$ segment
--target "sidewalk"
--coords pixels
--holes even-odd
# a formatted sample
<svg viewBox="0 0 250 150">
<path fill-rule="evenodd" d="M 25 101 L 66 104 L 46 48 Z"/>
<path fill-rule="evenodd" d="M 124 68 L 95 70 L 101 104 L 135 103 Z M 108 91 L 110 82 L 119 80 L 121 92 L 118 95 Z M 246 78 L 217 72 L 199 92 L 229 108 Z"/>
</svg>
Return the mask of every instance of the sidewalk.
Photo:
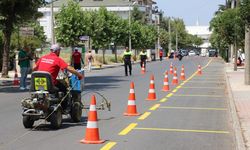
<svg viewBox="0 0 250 150">
<path fill-rule="evenodd" d="M 226 69 L 226 75 L 227 79 L 229 96 L 230 100 L 231 111 L 233 119 L 233 127 L 235 131 L 236 143 L 237 149 L 242 150 L 250 150 L 250 85 L 245 85 L 244 82 L 244 77 L 245 69 L 241 67 L 237 71 L 233 71 L 233 65 L 231 64 L 226 64 L 225 71 Z"/>
<path fill-rule="evenodd" d="M 9 71 L 9 78 L 1 78 L 1 72 L 0 75 L 0 86 L 9 86 L 13 85 L 14 78 L 15 72 L 13 71 Z M 116 64 L 106 65 L 98 66 L 94 66 L 93 65 L 92 70 L 99 70 L 109 68 L 113 68 L 118 66 L 122 66 L 124 64 L 122 63 L 114 63 Z M 20 77 L 20 73 L 18 71 L 18 77 Z M 30 74 L 29 73 L 28 78 L 30 78 Z M 87 70 L 86 66 L 84 69 Z"/>
</svg>

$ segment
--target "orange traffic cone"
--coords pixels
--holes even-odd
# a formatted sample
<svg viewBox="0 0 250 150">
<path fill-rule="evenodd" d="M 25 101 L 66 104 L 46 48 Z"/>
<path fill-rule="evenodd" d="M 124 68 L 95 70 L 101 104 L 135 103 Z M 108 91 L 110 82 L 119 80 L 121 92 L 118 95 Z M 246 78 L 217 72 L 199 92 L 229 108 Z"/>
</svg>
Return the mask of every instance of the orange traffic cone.
<svg viewBox="0 0 250 150">
<path fill-rule="evenodd" d="M 148 96 L 146 100 L 156 100 L 155 86 L 154 81 L 154 75 L 151 75 L 150 85 L 149 90 Z"/>
<path fill-rule="evenodd" d="M 178 83 L 177 70 L 175 66 L 174 70 L 174 74 L 172 82 L 173 85 L 177 85 Z"/>
<path fill-rule="evenodd" d="M 145 70 L 146 72 L 145 67 L 144 63 L 142 63 L 141 74 L 145 74 Z"/>
<path fill-rule="evenodd" d="M 173 74 L 173 68 L 172 61 L 170 65 L 170 70 L 169 74 Z"/>
<path fill-rule="evenodd" d="M 202 66 L 198 65 L 198 75 L 202 75 L 201 67 Z"/>
<path fill-rule="evenodd" d="M 168 77 L 168 72 L 166 71 L 164 78 L 164 84 L 162 90 L 163 91 L 169 91 L 170 90 L 169 86 Z"/>
<path fill-rule="evenodd" d="M 89 108 L 88 119 L 87 126 L 85 136 L 85 138 L 80 141 L 81 143 L 90 144 L 99 144 L 104 142 L 104 140 L 100 140 L 99 135 L 99 130 L 97 126 L 97 121 L 98 117 L 97 119 L 96 103 L 96 99 L 94 95 L 93 95 L 91 99 L 90 110 Z"/>
<path fill-rule="evenodd" d="M 18 86 L 20 82 L 19 81 L 18 74 L 16 69 L 15 67 L 15 72 L 13 84 L 14 86 Z"/>
<path fill-rule="evenodd" d="M 141 114 L 137 113 L 136 105 L 135 100 L 135 95 L 134 86 L 134 82 L 131 82 L 130 86 L 130 90 L 128 102 L 127 111 L 123 114 L 126 116 L 137 116 Z"/>
<path fill-rule="evenodd" d="M 182 65 L 181 73 L 180 80 L 185 80 L 185 76 L 184 65 Z"/>
</svg>

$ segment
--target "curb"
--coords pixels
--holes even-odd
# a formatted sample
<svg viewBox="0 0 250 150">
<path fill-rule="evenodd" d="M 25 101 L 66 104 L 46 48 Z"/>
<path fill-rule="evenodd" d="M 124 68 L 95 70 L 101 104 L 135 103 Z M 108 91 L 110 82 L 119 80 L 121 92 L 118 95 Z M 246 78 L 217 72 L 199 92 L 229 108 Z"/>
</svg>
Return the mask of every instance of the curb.
<svg viewBox="0 0 250 150">
<path fill-rule="evenodd" d="M 224 73 L 226 79 L 227 89 L 229 101 L 228 105 L 229 105 L 232 122 L 233 129 L 234 133 L 236 150 L 246 150 L 246 148 L 244 140 L 242 133 L 241 126 L 240 128 L 240 123 L 238 115 L 236 111 L 236 107 L 234 97 L 232 92 L 231 85 L 227 76 L 226 68 L 225 66 Z"/>
</svg>

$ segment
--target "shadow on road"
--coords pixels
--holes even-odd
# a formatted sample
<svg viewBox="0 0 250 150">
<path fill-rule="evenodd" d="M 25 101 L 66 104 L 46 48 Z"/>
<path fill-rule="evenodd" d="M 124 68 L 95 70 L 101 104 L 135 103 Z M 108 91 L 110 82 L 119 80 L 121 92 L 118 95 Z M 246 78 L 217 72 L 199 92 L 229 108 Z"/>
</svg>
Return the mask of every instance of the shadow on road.
<svg viewBox="0 0 250 150">
<path fill-rule="evenodd" d="M 102 90 L 106 90 L 112 88 L 119 88 L 120 86 L 120 82 L 126 81 L 128 81 L 124 79 L 120 76 L 90 76 L 92 77 L 87 77 L 85 80 L 85 84 L 84 91 Z"/>
</svg>

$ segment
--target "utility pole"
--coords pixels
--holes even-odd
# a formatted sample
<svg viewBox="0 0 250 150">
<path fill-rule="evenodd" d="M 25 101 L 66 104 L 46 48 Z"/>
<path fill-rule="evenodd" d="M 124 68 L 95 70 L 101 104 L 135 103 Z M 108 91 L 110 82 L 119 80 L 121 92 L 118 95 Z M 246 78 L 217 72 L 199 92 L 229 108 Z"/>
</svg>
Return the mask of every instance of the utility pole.
<svg viewBox="0 0 250 150">
<path fill-rule="evenodd" d="M 157 35 L 158 33 L 157 38 L 157 47 L 156 56 L 157 60 L 159 57 L 160 43 L 160 16 L 158 12 L 158 15 L 157 24 L 158 22 L 157 27 Z"/>
<path fill-rule="evenodd" d="M 177 24 L 177 22 L 175 26 L 176 30 L 175 28 L 176 32 L 176 52 L 178 52 L 178 35 Z"/>
<path fill-rule="evenodd" d="M 54 44 L 55 43 L 54 32 L 54 16 L 53 5 L 53 1 L 51 1 L 51 44 Z"/>
<path fill-rule="evenodd" d="M 168 20 L 168 26 L 169 38 L 169 42 L 168 46 L 169 52 L 170 53 L 172 48 L 171 41 L 171 21 L 170 23 L 171 19 L 170 17 Z"/>
</svg>

